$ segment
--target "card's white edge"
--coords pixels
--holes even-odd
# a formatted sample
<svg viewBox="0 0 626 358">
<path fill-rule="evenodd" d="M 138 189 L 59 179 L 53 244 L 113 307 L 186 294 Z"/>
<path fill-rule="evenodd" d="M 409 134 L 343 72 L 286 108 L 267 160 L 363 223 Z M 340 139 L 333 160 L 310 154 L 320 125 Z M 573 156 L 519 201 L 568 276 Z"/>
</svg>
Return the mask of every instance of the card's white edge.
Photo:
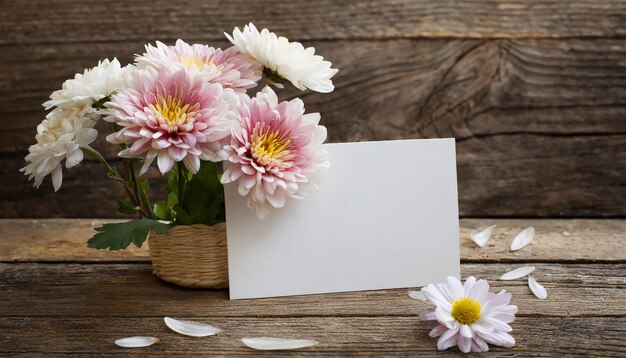
<svg viewBox="0 0 626 358">
<path fill-rule="evenodd" d="M 375 143 L 386 142 L 409 141 L 453 141 L 454 173 L 456 186 L 455 187 L 455 194 L 457 198 L 455 205 L 456 216 L 457 238 L 458 242 L 456 256 L 458 258 L 455 272 L 452 276 L 461 279 L 460 266 L 460 225 L 458 203 L 458 179 L 456 155 L 456 138 L 428 138 L 426 139 L 411 139 L 393 140 L 371 141 L 350 142 L 332 143 L 324 143 L 325 146 L 330 145 L 334 146 L 358 143 Z M 354 292 L 364 292 L 391 289 L 396 289 L 418 287 L 424 287 L 422 286 L 412 286 L 408 287 L 404 286 L 395 286 L 391 287 L 388 286 L 382 287 L 363 290 L 348 290 L 334 291 L 316 292 L 297 294 L 286 294 L 278 296 L 244 296 L 232 297 L 230 287 L 229 290 L 229 299 L 233 300 L 256 299 L 261 298 L 284 297 L 291 297 L 315 295 Z M 231 274 L 233 271 L 231 267 L 231 260 L 228 260 L 229 276 L 229 283 L 231 280 Z M 230 252 L 230 243 L 227 239 L 227 252 Z M 226 220 L 227 237 L 228 239 L 228 223 Z M 236 183 L 230 183 L 224 185 L 236 185 Z"/>
<path fill-rule="evenodd" d="M 454 274 L 451 276 L 453 276 L 460 280 L 461 278 L 461 266 L 460 268 L 461 260 L 460 254 L 461 248 L 460 225 L 459 211 L 458 178 L 457 168 L 456 145 L 456 138 L 442 138 L 446 140 L 451 140 L 453 143 L 453 153 L 452 153 L 454 161 L 454 182 L 456 183 L 455 188 L 455 195 L 457 199 L 455 203 L 456 220 L 455 223 L 457 235 L 457 242 L 456 249 L 457 247 L 456 256 L 457 260 Z"/>
<path fill-rule="evenodd" d="M 313 295 L 335 294 L 339 293 L 362 292 L 377 291 L 384 290 L 405 289 L 422 287 L 424 286 L 387 286 L 383 287 L 374 288 L 366 289 L 359 289 L 339 290 L 335 291 L 313 292 L 309 293 L 289 294 L 282 294 L 278 296 L 245 296 L 231 297 L 229 289 L 229 299 L 232 300 L 258 299 L 263 298 L 288 297 L 310 296 Z M 459 275 L 451 275 L 458 278 L 459 278 Z"/>
</svg>

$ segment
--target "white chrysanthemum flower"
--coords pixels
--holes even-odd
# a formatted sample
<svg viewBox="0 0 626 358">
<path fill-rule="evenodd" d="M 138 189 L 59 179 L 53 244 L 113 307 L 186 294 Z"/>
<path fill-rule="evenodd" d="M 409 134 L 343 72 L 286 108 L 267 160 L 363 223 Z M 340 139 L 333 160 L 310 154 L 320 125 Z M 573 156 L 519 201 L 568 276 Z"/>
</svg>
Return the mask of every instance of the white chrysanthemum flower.
<svg viewBox="0 0 626 358">
<path fill-rule="evenodd" d="M 226 33 L 226 37 L 238 48 L 241 53 L 252 58 L 264 66 L 264 75 L 270 78 L 278 76 L 289 81 L 296 87 L 302 90 L 309 89 L 323 93 L 333 92 L 334 88 L 331 78 L 337 73 L 338 69 L 332 69 L 330 61 L 324 61 L 323 57 L 316 55 L 314 47 L 304 48 L 300 42 L 290 42 L 286 37 L 280 37 L 266 29 L 262 29 L 260 33 L 251 22 L 241 31 L 238 27 L 234 29 L 232 36 Z"/>
<path fill-rule="evenodd" d="M 109 96 L 116 90 L 125 86 L 126 81 L 132 76 L 135 70 L 135 66 L 129 65 L 122 67 L 117 59 L 113 58 L 112 62 L 106 59 L 99 62 L 97 66 L 91 69 L 86 69 L 83 74 L 77 73 L 74 78 L 64 82 L 61 90 L 54 91 L 49 98 L 51 99 L 42 104 L 46 109 L 50 109 L 54 107 L 63 108 L 78 108 L 82 110 L 85 107 L 91 106 L 95 103 Z"/>
<path fill-rule="evenodd" d="M 440 337 L 437 344 L 438 350 L 444 350 L 457 345 L 462 352 L 481 352 L 488 351 L 488 344 L 506 347 L 511 347 L 515 345 L 515 340 L 509 333 L 512 329 L 509 324 L 513 321 L 517 312 L 517 306 L 510 304 L 511 294 L 503 290 L 497 294 L 489 292 L 489 285 L 486 280 L 477 280 L 473 277 L 469 277 L 463 285 L 454 277 L 448 277 L 447 283 L 431 284 L 421 290 L 428 300 L 436 305 L 436 309 L 419 314 L 422 320 L 436 320 L 439 324 L 430 331 L 430 337 Z"/>
<path fill-rule="evenodd" d="M 24 158 L 29 164 L 19 170 L 29 176 L 29 180 L 34 179 L 34 186 L 38 188 L 47 175 L 51 175 L 55 192 L 62 186 L 62 161 L 65 160 L 66 168 L 72 168 L 83 160 L 82 147 L 86 147 L 96 139 L 98 132 L 93 128 L 99 115 L 95 109 L 87 106 L 81 109 L 76 108 L 70 109 L 57 108 L 48 114 L 46 118 L 37 128 L 36 143 L 29 148 L 29 154 Z"/>
</svg>

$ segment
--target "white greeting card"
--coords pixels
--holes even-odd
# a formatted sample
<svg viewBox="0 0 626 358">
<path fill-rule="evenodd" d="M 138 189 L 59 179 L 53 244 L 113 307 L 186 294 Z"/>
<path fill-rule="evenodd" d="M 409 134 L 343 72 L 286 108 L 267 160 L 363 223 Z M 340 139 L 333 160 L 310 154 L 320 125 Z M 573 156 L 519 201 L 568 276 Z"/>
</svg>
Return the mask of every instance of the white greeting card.
<svg viewBox="0 0 626 358">
<path fill-rule="evenodd" d="M 322 171 L 314 180 L 320 189 L 304 200 L 289 199 L 282 209 L 272 210 L 265 219 L 258 219 L 254 211 L 247 206 L 246 198 L 239 195 L 235 184 L 225 185 L 230 289 L 230 299 L 266 297 L 421 286 L 441 281 L 450 275 L 460 277 L 459 232 L 455 151 L 454 138 L 392 141 L 324 144 L 331 167 Z"/>
</svg>

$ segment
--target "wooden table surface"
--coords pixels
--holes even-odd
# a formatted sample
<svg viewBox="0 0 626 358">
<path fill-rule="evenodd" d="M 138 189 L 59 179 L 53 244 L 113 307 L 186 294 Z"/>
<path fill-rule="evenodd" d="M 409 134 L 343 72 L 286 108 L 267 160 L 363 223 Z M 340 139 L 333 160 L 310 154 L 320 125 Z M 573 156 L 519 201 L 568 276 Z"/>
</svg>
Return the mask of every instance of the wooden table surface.
<svg viewBox="0 0 626 358">
<path fill-rule="evenodd" d="M 417 314 L 429 307 L 429 303 L 408 298 L 406 289 L 400 289 L 293 297 L 230 301 L 226 290 L 198 290 L 186 289 L 165 283 L 152 276 L 147 248 L 115 252 L 88 250 L 85 245 L 93 227 L 104 220 L 78 219 L 57 220 L 1 219 L 0 227 L 0 355 L 123 355 L 260 355 L 264 353 L 246 348 L 239 339 L 246 336 L 270 336 L 308 338 L 320 341 L 319 347 L 280 353 L 285 355 L 340 356 L 369 354 L 379 356 L 411 355 L 442 356 L 461 353 L 455 348 L 443 353 L 436 353 L 436 340 L 428 337 L 430 324 L 418 321 Z M 626 356 L 626 220 L 549 220 L 467 219 L 461 221 L 462 278 L 472 275 L 489 280 L 493 290 L 505 289 L 513 293 L 512 303 L 520 308 L 512 328 L 518 345 L 511 349 L 493 347 L 489 354 L 501 356 L 567 355 Z M 223 328 L 223 334 L 213 337 L 195 338 L 178 335 L 163 325 L 163 316 L 201 321 Z M 542 301 L 532 295 L 525 280 L 501 281 L 497 278 L 506 271 L 528 264 L 538 267 L 534 275 L 548 290 L 548 300 Z M 152 335 L 162 340 L 149 348 L 123 349 L 112 344 L 115 339 L 133 335 Z M 509 252 L 508 248 L 515 233 L 528 226 L 536 227 L 536 238 L 530 245 L 517 252 Z M 481 250 L 467 239 L 471 231 L 494 224 L 498 225 L 490 243 Z"/>
</svg>

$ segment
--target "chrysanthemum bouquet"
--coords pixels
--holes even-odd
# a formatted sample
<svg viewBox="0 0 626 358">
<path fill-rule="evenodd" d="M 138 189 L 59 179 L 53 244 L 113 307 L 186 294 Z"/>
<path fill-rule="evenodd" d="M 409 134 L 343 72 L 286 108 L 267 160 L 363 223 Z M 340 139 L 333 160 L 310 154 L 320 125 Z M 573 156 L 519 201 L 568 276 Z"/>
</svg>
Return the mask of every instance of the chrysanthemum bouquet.
<svg viewBox="0 0 626 358">
<path fill-rule="evenodd" d="M 30 147 L 23 170 L 38 188 L 45 177 L 50 174 L 55 191 L 61 187 L 63 161 L 67 170 L 78 165 L 86 154 L 95 158 L 105 166 L 109 177 L 123 186 L 128 198 L 118 198 L 119 211 L 138 216 L 128 223 L 104 225 L 90 241 L 90 247 L 120 249 L 134 243 L 140 247 L 149 231 L 164 232 L 172 225 L 206 224 L 211 225 L 225 221 L 223 184 L 236 183 L 240 194 L 247 197 L 249 206 L 263 219 L 272 208 L 282 208 L 287 198 L 299 198 L 316 189 L 309 176 L 327 165 L 322 145 L 326 137 L 326 127 L 319 125 L 320 115 L 315 113 L 306 114 L 301 99 L 280 102 L 269 84 L 281 89 L 287 80 L 296 87 L 326 93 L 334 89 L 331 78 L 337 71 L 311 48 L 304 48 L 299 42 L 291 42 L 265 29 L 259 32 L 252 23 L 242 29 L 236 28 L 232 35 L 225 35 L 234 45 L 224 50 L 200 44 L 190 45 L 179 39 L 173 47 L 157 41 L 156 46 L 146 44 L 146 53 L 136 56 L 135 63 L 123 66 L 116 59 L 102 61 L 95 67 L 66 81 L 61 90 L 55 91 L 44 105 L 50 112 L 37 128 L 36 143 Z M 107 121 L 111 132 L 105 140 L 120 147 L 121 166 L 117 167 L 91 146 L 100 134 L 94 127 L 100 120 Z M 168 174 L 166 200 L 151 204 L 148 181 L 141 176 L 155 163 L 161 174 Z"/>
</svg>

